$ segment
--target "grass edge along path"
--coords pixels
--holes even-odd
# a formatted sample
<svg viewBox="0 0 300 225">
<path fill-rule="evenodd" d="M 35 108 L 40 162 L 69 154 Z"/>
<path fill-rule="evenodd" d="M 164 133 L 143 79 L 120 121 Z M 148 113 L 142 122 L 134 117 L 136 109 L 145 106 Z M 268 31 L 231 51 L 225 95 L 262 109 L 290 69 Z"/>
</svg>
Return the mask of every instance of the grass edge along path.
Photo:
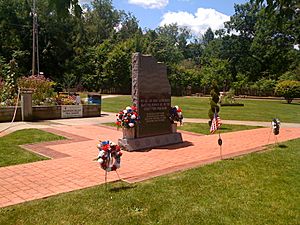
<svg viewBox="0 0 300 225">
<path fill-rule="evenodd" d="M 231 106 L 221 107 L 220 116 L 222 120 L 230 120 L 253 121 L 260 121 L 271 122 L 273 118 L 279 118 L 281 122 L 290 123 L 300 123 L 300 103 L 287 104 L 285 100 L 260 100 L 244 99 L 240 99 L 239 102 L 245 104 L 245 107 Z M 185 118 L 199 118 L 208 119 L 209 98 L 205 97 L 172 97 L 172 105 L 178 105 L 183 110 L 183 114 Z M 102 100 L 102 111 L 106 112 L 110 112 L 117 113 L 123 109 L 127 106 L 132 104 L 130 96 L 119 96 L 117 97 L 107 98 Z"/>
<path fill-rule="evenodd" d="M 34 153 L 26 150 L 20 147 L 19 145 L 29 144 L 33 143 L 44 142 L 59 140 L 64 140 L 65 138 L 48 132 L 36 129 L 25 129 L 17 131 L 2 137 L 0 137 L 0 167 L 20 164 L 49 159 L 48 158 Z"/>
<path fill-rule="evenodd" d="M 300 220 L 299 209 L 300 170 L 299 166 L 300 153 L 299 149 L 300 139 L 284 142 L 275 147 L 271 146 L 268 151 L 250 154 L 230 160 L 225 160 L 186 171 L 171 174 L 135 184 L 128 184 L 120 182 L 108 184 L 108 188 L 103 185 L 63 194 L 45 199 L 33 201 L 0 209 L 0 224 L 131 224 L 258 224 L 298 224 Z"/>
</svg>

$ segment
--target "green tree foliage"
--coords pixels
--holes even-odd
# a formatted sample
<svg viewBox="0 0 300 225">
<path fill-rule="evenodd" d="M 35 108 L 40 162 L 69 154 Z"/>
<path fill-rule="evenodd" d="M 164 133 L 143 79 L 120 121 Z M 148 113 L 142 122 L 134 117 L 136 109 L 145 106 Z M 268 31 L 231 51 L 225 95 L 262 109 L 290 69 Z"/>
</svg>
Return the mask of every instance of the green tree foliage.
<svg viewBox="0 0 300 225">
<path fill-rule="evenodd" d="M 206 45 L 210 43 L 208 42 L 211 42 L 214 38 L 214 34 L 211 28 L 209 27 L 205 33 L 204 32 L 203 39 L 203 44 Z"/>
<path fill-rule="evenodd" d="M 275 85 L 276 87 L 276 81 L 271 79 L 263 78 L 262 78 L 256 82 L 251 86 L 252 92 L 251 94 L 253 95 L 264 96 L 270 96 L 274 95 Z"/>
<path fill-rule="evenodd" d="M 279 79 L 279 81 L 289 80 L 293 80 L 300 81 L 300 64 L 296 69 L 292 71 L 288 71 L 280 76 Z"/>
<path fill-rule="evenodd" d="M 58 86 L 73 87 L 82 87 L 89 91 L 106 91 L 130 93 L 131 54 L 136 51 L 154 56 L 157 60 L 166 64 L 169 78 L 173 93 L 177 95 L 184 95 L 188 86 L 194 92 L 203 92 L 208 94 L 214 79 L 221 91 L 228 91 L 231 87 L 238 94 L 270 95 L 274 93 L 274 85 L 279 80 L 299 80 L 300 51 L 298 50 L 300 29 L 299 10 L 299 3 L 295 0 L 272 0 L 268 1 L 252 0 L 234 7 L 235 12 L 225 24 L 225 28 L 215 31 L 209 28 L 205 33 L 198 36 L 193 36 L 190 30 L 175 24 L 166 25 L 152 29 L 142 30 L 136 17 L 132 13 L 116 9 L 112 0 L 93 0 L 89 5 L 79 5 L 79 0 L 36 0 L 38 22 L 40 71 L 44 72 L 45 76 L 56 82 Z M 14 79 L 31 74 L 32 32 L 32 17 L 30 13 L 32 8 L 32 0 L 0 0 L 0 52 L 2 75 L 1 89 L 6 82 L 8 67 L 12 59 L 18 66 L 14 67 Z"/>
<path fill-rule="evenodd" d="M 224 60 L 216 58 L 211 58 L 203 67 L 201 71 L 202 73 L 202 77 L 201 84 L 205 87 L 211 87 L 212 85 L 217 86 L 217 87 L 222 89 L 226 89 L 226 85 L 230 83 L 232 79 L 231 75 L 229 72 L 229 64 L 227 60 Z"/>
<path fill-rule="evenodd" d="M 10 101 L 16 94 L 17 92 L 17 87 L 16 83 L 17 79 L 16 72 L 18 69 L 18 65 L 14 59 L 9 62 L 10 63 L 5 63 L 3 58 L 0 57 L 0 88 L 1 86 L 0 93 L 0 102 Z"/>
<path fill-rule="evenodd" d="M 92 6 L 91 8 L 87 7 L 87 12 L 85 15 L 85 26 L 89 35 L 89 41 L 91 45 L 101 44 L 105 40 L 111 37 L 111 35 L 115 32 L 115 28 L 117 28 L 120 23 L 121 13 L 113 7 L 111 0 L 95 0 L 91 2 Z"/>
<path fill-rule="evenodd" d="M 75 11 L 75 15 L 79 15 L 77 14 L 80 13 L 81 9 L 78 3 L 78 0 L 48 0 L 50 8 L 55 10 L 55 11 L 60 18 L 62 18 L 68 16 L 69 12 L 69 8 L 72 6 Z"/>
<path fill-rule="evenodd" d="M 200 86 L 201 80 L 201 75 L 200 68 L 196 67 L 191 60 L 187 60 L 186 61 L 182 61 L 179 65 L 174 65 L 168 68 L 168 76 L 171 86 L 172 90 L 172 94 L 175 95 L 181 96 L 186 94 L 186 90 L 189 86 L 190 87 L 195 90 Z"/>
<path fill-rule="evenodd" d="M 293 101 L 294 98 L 299 98 L 300 96 L 300 81 L 280 81 L 276 87 L 275 91 L 278 96 L 283 96 L 289 104 Z"/>
<path fill-rule="evenodd" d="M 184 59 L 184 56 L 188 54 L 187 40 L 190 36 L 190 31 L 185 28 L 179 28 L 177 24 L 173 24 L 169 25 L 165 25 L 156 29 L 155 31 L 149 30 L 147 36 L 149 43 L 149 47 L 148 45 L 147 51 L 155 57 L 158 61 L 163 62 L 169 65 L 177 63 Z"/>
<path fill-rule="evenodd" d="M 26 51 L 30 50 L 31 36 L 31 26 L 32 20 L 30 16 L 29 17 L 31 8 L 27 1 L 11 0 L 7 1 L 1 0 L 0 3 L 0 56 L 5 58 L 7 64 L 13 58 L 13 54 L 17 51 L 26 53 Z M 26 71 L 30 68 L 27 66 L 31 64 L 30 58 L 22 57 L 18 63 L 19 66 Z"/>
<path fill-rule="evenodd" d="M 131 84 L 131 56 L 133 53 L 135 49 L 134 48 L 134 44 L 132 40 L 128 40 L 130 41 L 123 42 L 118 45 L 115 46 L 113 50 L 109 53 L 108 58 L 108 59 L 103 66 L 104 70 L 104 76 L 105 74 L 107 80 L 106 84 L 108 88 L 112 87 L 117 88 L 119 92 L 124 93 L 128 93 L 130 92 Z"/>
</svg>

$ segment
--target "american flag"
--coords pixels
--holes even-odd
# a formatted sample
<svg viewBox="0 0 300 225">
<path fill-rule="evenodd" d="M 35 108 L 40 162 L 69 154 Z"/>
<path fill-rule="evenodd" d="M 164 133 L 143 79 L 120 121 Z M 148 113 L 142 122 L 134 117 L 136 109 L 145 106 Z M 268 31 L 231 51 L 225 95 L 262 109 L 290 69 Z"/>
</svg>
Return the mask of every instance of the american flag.
<svg viewBox="0 0 300 225">
<path fill-rule="evenodd" d="M 212 134 L 218 129 L 219 129 L 222 123 L 220 118 L 217 113 L 214 113 L 214 115 L 210 129 L 210 133 Z"/>
</svg>

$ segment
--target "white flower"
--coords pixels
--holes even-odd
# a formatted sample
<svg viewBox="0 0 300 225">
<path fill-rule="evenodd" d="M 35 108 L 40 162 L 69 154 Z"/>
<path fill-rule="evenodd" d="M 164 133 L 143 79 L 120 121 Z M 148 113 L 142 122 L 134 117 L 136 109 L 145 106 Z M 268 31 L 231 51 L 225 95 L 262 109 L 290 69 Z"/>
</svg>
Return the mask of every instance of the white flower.
<svg viewBox="0 0 300 225">
<path fill-rule="evenodd" d="M 110 142 L 110 146 L 116 146 L 116 143 L 112 142 Z"/>
</svg>

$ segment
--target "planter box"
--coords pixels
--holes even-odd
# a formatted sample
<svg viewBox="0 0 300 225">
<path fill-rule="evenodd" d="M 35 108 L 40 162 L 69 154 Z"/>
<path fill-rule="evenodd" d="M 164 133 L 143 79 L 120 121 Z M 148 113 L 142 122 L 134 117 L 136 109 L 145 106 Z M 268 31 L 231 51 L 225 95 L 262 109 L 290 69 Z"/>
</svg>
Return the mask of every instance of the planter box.
<svg viewBox="0 0 300 225">
<path fill-rule="evenodd" d="M 61 106 L 33 106 L 32 109 L 33 116 L 33 120 L 46 120 L 57 119 L 61 118 Z"/>
<path fill-rule="evenodd" d="M 83 105 L 83 117 L 97 117 L 101 116 L 101 105 Z"/>
<path fill-rule="evenodd" d="M 33 120 L 42 120 L 61 119 L 62 117 L 62 106 L 33 106 L 32 109 L 32 114 Z M 101 105 L 82 105 L 82 117 L 100 117 L 101 115 Z M 9 122 L 12 120 L 15 108 L 16 107 L 0 107 L 0 122 Z M 21 107 L 18 107 L 16 115 L 15 121 L 20 121 L 22 120 L 21 113 Z"/>
<path fill-rule="evenodd" d="M 10 106 L 6 107 L 0 107 L 0 122 L 11 122 L 14 114 L 15 108 L 16 107 Z M 15 121 L 20 121 L 22 120 L 21 113 L 21 107 L 18 107 L 17 110 L 16 114 Z"/>
</svg>

